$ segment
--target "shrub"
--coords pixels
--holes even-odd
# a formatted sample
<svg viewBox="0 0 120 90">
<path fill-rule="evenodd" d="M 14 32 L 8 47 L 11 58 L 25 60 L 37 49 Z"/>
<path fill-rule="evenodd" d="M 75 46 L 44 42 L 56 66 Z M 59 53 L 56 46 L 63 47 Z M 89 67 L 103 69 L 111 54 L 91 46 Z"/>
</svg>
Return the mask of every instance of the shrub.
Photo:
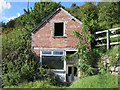
<svg viewBox="0 0 120 90">
<path fill-rule="evenodd" d="M 59 75 L 55 75 L 53 72 L 47 72 L 48 74 L 47 78 L 48 76 L 48 80 L 51 85 L 58 86 L 65 86 L 66 84 L 62 82 Z"/>
<path fill-rule="evenodd" d="M 41 79 L 43 75 L 42 75 L 43 73 L 41 69 L 39 61 L 36 61 L 34 56 L 31 50 L 31 32 L 28 30 L 32 28 L 27 28 L 23 27 L 25 28 L 20 29 L 22 28 L 15 29 L 11 32 L 5 35 L 3 35 L 3 44 L 2 61 L 2 70 L 3 74 L 2 72 L 3 78 L 3 85 L 19 85 L 17 84 L 25 80 L 29 81 L 33 81 L 39 79 Z"/>
</svg>

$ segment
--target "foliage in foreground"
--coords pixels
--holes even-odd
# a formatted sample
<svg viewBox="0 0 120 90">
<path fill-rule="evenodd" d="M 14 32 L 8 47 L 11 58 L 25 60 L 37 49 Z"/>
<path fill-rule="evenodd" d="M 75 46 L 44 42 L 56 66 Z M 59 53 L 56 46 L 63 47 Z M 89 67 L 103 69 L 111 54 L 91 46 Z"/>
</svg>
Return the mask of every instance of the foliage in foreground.
<svg viewBox="0 0 120 90">
<path fill-rule="evenodd" d="M 16 85 L 21 82 L 25 80 L 28 80 L 29 81 L 38 79 L 41 74 L 40 75 L 41 71 L 40 73 L 39 70 L 40 72 L 40 67 L 39 62 L 34 60 L 34 57 L 31 51 L 31 33 L 27 30 L 29 29 L 23 28 L 21 29 L 13 30 L 12 32 L 6 35 L 3 35 L 3 40 L 2 38 L 3 44 L 2 61 L 2 72 L 3 76 L 2 77 L 3 81 L 3 85 Z M 37 73 L 37 72 L 39 72 L 39 73 Z"/>
<path fill-rule="evenodd" d="M 119 87 L 120 89 L 120 86 L 118 86 L 118 76 L 116 76 L 109 74 L 99 74 L 94 76 L 88 77 L 83 78 L 78 81 L 74 82 L 70 87 L 71 88 L 118 88 Z"/>
<path fill-rule="evenodd" d="M 64 88 L 62 87 L 50 85 L 50 83 L 49 82 L 45 80 L 40 80 L 42 81 L 38 80 L 37 81 L 31 82 L 25 82 L 21 83 L 17 86 L 14 85 L 10 86 L 6 86 L 3 88 Z"/>
</svg>

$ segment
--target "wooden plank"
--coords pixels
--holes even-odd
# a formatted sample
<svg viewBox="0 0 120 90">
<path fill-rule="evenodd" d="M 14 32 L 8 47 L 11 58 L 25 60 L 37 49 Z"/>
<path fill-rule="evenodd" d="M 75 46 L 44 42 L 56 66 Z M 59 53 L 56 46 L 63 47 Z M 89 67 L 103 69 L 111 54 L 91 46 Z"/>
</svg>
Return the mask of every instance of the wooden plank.
<svg viewBox="0 0 120 90">
<path fill-rule="evenodd" d="M 110 43 L 110 45 L 113 45 L 120 44 L 120 42 L 114 42 Z M 105 46 L 107 44 L 101 44 L 97 45 L 94 46 L 98 47 L 101 46 Z"/>
<path fill-rule="evenodd" d="M 116 34 L 118 35 L 113 35 L 109 37 L 111 38 L 120 37 L 120 34 Z M 107 39 L 107 37 L 104 37 L 100 38 L 96 39 L 96 40 L 100 40 Z"/>
<path fill-rule="evenodd" d="M 120 29 L 120 27 L 116 27 L 118 28 L 107 29 L 110 31 L 115 31 Z M 99 31 L 95 33 L 98 34 L 103 33 L 108 31 L 106 30 L 102 31 Z"/>
<path fill-rule="evenodd" d="M 113 45 L 120 44 L 120 42 L 114 42 L 110 43 L 110 45 Z"/>
<path fill-rule="evenodd" d="M 97 45 L 94 46 L 98 47 L 101 46 L 105 46 L 107 44 L 101 44 Z"/>
<path fill-rule="evenodd" d="M 107 37 L 104 37 L 100 38 L 96 39 L 96 40 L 100 40 L 107 39 Z"/>
<path fill-rule="evenodd" d="M 120 27 L 115 28 L 109 29 L 109 31 L 115 31 L 120 29 Z"/>
<path fill-rule="evenodd" d="M 94 34 L 98 34 L 103 33 L 108 31 L 106 30 L 102 31 L 99 31 Z"/>
<path fill-rule="evenodd" d="M 109 37 L 111 38 L 120 37 L 120 34 L 116 34 L 118 35 L 113 35 Z"/>
</svg>

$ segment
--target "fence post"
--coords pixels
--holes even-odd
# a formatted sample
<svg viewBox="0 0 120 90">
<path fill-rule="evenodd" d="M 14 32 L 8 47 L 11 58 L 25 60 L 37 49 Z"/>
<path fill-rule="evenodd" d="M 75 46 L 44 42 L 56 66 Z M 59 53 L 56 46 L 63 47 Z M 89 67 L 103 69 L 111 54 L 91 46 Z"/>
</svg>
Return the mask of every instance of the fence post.
<svg viewBox="0 0 120 90">
<path fill-rule="evenodd" d="M 109 50 L 110 46 L 110 40 L 109 31 L 108 29 L 106 33 L 107 39 L 107 50 Z"/>
</svg>

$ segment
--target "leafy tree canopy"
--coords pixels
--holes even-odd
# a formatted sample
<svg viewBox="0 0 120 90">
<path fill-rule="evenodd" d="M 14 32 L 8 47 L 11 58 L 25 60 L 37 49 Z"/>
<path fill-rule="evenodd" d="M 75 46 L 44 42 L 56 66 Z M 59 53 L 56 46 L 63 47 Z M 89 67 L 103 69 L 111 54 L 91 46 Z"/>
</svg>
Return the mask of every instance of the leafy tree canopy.
<svg viewBox="0 0 120 90">
<path fill-rule="evenodd" d="M 98 17 L 99 25 L 101 29 L 107 29 L 117 26 L 117 28 L 120 24 L 120 1 L 118 2 L 99 2 L 97 6 L 99 10 Z"/>
<path fill-rule="evenodd" d="M 24 14 L 21 18 L 21 21 L 23 25 L 27 25 L 25 24 L 32 25 L 34 28 L 36 26 L 42 21 L 50 14 L 54 11 L 60 6 L 61 6 L 60 3 L 52 2 L 37 2 L 34 4 L 34 8 L 33 9 L 31 8 L 27 10 L 24 9 Z"/>
</svg>

